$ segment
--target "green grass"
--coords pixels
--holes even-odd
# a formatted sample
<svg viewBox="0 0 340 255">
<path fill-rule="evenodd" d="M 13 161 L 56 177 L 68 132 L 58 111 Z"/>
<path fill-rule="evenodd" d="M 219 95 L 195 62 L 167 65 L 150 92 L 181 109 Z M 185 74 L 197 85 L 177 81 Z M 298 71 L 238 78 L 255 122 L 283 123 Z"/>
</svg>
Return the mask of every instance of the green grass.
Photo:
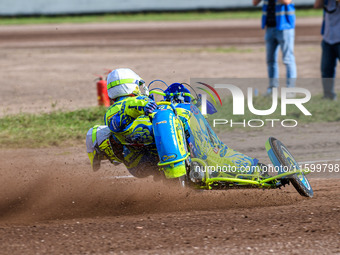
<svg viewBox="0 0 340 255">
<path fill-rule="evenodd" d="M 281 116 L 281 100 L 278 101 L 278 106 L 275 112 L 268 116 L 261 116 L 255 115 L 249 111 L 247 105 L 245 105 L 245 115 L 233 115 L 232 97 L 223 100 L 223 106 L 217 107 L 218 112 L 208 117 L 208 121 L 213 125 L 213 119 L 221 119 L 228 120 L 229 123 L 225 125 L 216 125 L 215 129 L 219 131 L 227 128 L 232 129 L 243 128 L 241 125 L 236 125 L 232 128 L 230 126 L 230 118 L 235 122 L 241 122 L 245 119 L 246 121 L 253 119 L 258 119 L 263 120 L 266 126 L 271 126 L 271 122 L 265 121 L 267 119 L 278 119 L 282 120 L 287 119 L 292 119 L 297 120 L 298 124 L 321 122 L 336 122 L 340 121 L 340 101 L 334 101 L 322 99 L 322 96 L 313 96 L 311 100 L 307 103 L 303 104 L 308 111 L 313 115 L 311 116 L 306 116 L 294 105 L 287 105 L 287 116 Z M 253 104 L 256 110 L 265 110 L 270 108 L 272 104 L 272 99 L 268 97 L 259 96 L 254 98 Z M 280 122 L 275 121 L 273 125 L 281 125 Z M 250 125 L 259 125 L 259 122 L 255 122 Z M 293 125 L 294 123 L 287 123 L 287 125 Z"/>
<path fill-rule="evenodd" d="M 23 147 L 31 148 L 55 146 L 69 146 L 84 143 L 86 134 L 89 128 L 97 124 L 103 124 L 103 117 L 106 111 L 105 107 L 92 107 L 94 108 L 85 109 L 69 112 L 62 112 L 58 111 L 48 114 L 27 114 L 11 115 L 0 118 L 0 148 L 18 148 Z M 312 114 L 312 116 L 306 116 L 299 111 L 295 106 L 289 105 L 287 109 L 288 116 L 280 116 L 280 106 L 276 112 L 269 116 L 255 116 L 246 109 L 245 116 L 232 116 L 232 99 L 228 98 L 223 101 L 223 109 L 219 108 L 217 113 L 208 117 L 211 124 L 213 119 L 233 119 L 234 122 L 240 122 L 244 119 L 248 120 L 253 119 L 294 119 L 298 121 L 299 125 L 314 122 L 340 122 L 340 101 L 335 101 L 324 100 L 319 96 L 313 96 L 311 101 L 304 105 Z M 254 107 L 257 109 L 269 109 L 271 105 L 271 99 L 262 97 L 254 97 Z M 230 129 L 229 125 L 219 125 L 214 129 L 221 130 Z M 245 129 L 238 124 L 234 129 Z M 280 125 L 278 121 L 274 125 Z"/>
<path fill-rule="evenodd" d="M 35 115 L 31 114 L 23 114 L 6 116 L 0 119 L 0 147 L 5 148 L 9 147 L 13 148 L 24 147 L 32 148 L 53 146 L 78 144 L 84 141 L 88 129 L 97 124 L 104 124 L 104 115 L 107 109 L 103 107 L 94 107 L 92 108 L 79 110 L 71 112 L 55 112 L 48 114 Z"/>
<path fill-rule="evenodd" d="M 253 10 L 248 10 L 238 11 L 240 10 L 215 12 L 211 11 L 201 11 L 179 12 L 169 12 L 147 13 L 123 14 L 112 14 L 90 15 L 53 16 L 45 16 L 23 17 L 0 17 L 0 25 L 12 25 L 35 24 L 50 24 L 73 23 L 92 23 L 115 22 L 132 22 L 161 21 L 181 21 L 204 20 L 240 19 L 244 19 L 261 18 L 261 9 L 255 9 Z M 298 9 L 296 12 L 297 17 L 318 17 L 322 16 L 322 10 L 310 9 Z"/>
</svg>

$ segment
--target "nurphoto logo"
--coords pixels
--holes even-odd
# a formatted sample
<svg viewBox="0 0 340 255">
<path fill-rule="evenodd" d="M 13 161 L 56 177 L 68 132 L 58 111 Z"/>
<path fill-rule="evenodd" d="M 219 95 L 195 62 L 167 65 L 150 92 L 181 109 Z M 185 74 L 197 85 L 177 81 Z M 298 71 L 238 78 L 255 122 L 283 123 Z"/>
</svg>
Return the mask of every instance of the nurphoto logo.
<svg viewBox="0 0 340 255">
<path fill-rule="evenodd" d="M 298 125 L 298 121 L 292 118 L 288 119 L 273 119 L 269 118 L 277 109 L 280 103 L 280 116 L 287 116 L 287 105 L 293 105 L 298 108 L 301 113 L 306 116 L 312 116 L 312 113 L 306 108 L 305 104 L 311 100 L 311 92 L 307 89 L 299 87 L 293 87 L 289 88 L 283 87 L 279 89 L 277 88 L 272 88 L 271 95 L 268 96 L 271 98 L 271 106 L 267 109 L 257 109 L 254 105 L 254 90 L 257 94 L 257 90 L 247 86 L 247 91 L 246 95 L 238 86 L 231 84 L 213 83 L 213 85 L 202 82 L 195 82 L 205 87 L 196 87 L 202 91 L 201 98 L 201 111 L 203 115 L 207 115 L 209 112 L 208 108 L 210 103 L 207 96 L 212 100 L 215 106 L 217 106 L 215 95 L 219 101 L 221 106 L 224 106 L 221 97 L 221 93 L 229 93 L 232 97 L 232 112 L 233 116 L 240 116 L 245 115 L 245 106 L 253 114 L 257 116 L 268 116 L 268 119 L 254 119 L 238 121 L 237 122 L 230 118 L 226 119 L 218 118 L 213 119 L 213 127 L 220 125 L 229 125 L 232 127 L 238 125 L 238 126 L 258 128 L 267 125 L 274 127 L 276 123 L 280 123 L 284 127 L 294 127 Z M 300 97 L 294 97 L 297 93 Z"/>
</svg>

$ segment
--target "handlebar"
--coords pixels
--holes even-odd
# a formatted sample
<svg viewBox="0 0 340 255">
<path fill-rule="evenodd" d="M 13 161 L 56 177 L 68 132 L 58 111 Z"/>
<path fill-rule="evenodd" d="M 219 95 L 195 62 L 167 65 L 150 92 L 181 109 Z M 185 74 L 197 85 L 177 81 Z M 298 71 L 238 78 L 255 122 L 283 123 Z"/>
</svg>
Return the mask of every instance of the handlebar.
<svg viewBox="0 0 340 255">
<path fill-rule="evenodd" d="M 163 101 L 159 102 L 156 102 L 157 105 L 172 105 L 172 103 L 167 101 Z"/>
<path fill-rule="evenodd" d="M 154 90 L 152 90 L 148 93 L 153 94 L 157 94 L 163 96 L 168 96 L 166 95 L 172 96 L 179 95 L 188 96 L 192 99 L 195 100 L 195 97 L 189 93 L 185 93 L 181 92 L 177 93 L 169 93 L 167 94 L 163 92 Z"/>
<path fill-rule="evenodd" d="M 171 102 L 165 101 L 160 101 L 162 102 L 157 102 L 155 103 L 159 106 L 164 105 L 170 106 L 172 109 L 176 117 L 177 115 L 177 111 L 173 104 Z M 152 123 L 153 117 L 153 115 L 156 113 L 154 112 L 150 114 L 149 117 L 151 123 Z"/>
<path fill-rule="evenodd" d="M 167 105 L 171 107 L 176 117 L 177 115 L 177 111 L 173 104 L 170 102 L 164 101 L 160 101 L 162 102 L 156 102 L 157 105 Z"/>
</svg>

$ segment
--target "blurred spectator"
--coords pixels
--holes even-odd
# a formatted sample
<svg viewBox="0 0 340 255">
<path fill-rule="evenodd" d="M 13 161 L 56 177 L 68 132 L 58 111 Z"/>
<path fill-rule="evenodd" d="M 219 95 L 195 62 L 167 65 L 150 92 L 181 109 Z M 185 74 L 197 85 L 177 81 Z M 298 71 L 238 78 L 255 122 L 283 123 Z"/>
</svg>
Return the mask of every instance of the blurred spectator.
<svg viewBox="0 0 340 255">
<path fill-rule="evenodd" d="M 324 7 L 324 12 L 322 30 L 323 39 L 322 42 L 321 71 L 322 81 L 324 94 L 324 98 L 327 99 L 336 100 L 337 97 L 334 88 L 335 79 L 336 75 L 336 71 L 337 61 L 340 60 L 340 5 L 338 0 L 316 0 L 314 7 L 319 8 Z"/>
<path fill-rule="evenodd" d="M 283 62 L 286 67 L 286 76 L 287 80 L 286 83 L 287 87 L 294 87 L 297 74 L 294 52 L 295 30 L 295 7 L 291 0 L 264 0 L 263 2 L 262 29 L 266 28 L 265 38 L 266 48 L 266 57 L 269 81 L 269 86 L 265 95 L 271 95 L 272 91 L 272 88 L 280 86 L 279 85 L 278 77 L 279 79 L 278 55 L 279 45 L 281 49 Z M 263 0 L 253 0 L 253 5 L 256 6 Z"/>
</svg>

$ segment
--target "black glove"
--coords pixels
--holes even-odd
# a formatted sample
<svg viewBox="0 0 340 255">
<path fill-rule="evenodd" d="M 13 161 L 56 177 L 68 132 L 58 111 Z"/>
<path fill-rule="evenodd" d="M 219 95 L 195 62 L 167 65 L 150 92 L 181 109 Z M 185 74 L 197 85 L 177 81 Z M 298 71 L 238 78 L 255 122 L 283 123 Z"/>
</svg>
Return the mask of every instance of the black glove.
<svg viewBox="0 0 340 255">
<path fill-rule="evenodd" d="M 152 113 L 156 108 L 157 110 L 157 105 L 154 101 L 150 101 L 145 105 L 144 110 L 146 116 L 147 114 L 147 116 Z"/>
</svg>

